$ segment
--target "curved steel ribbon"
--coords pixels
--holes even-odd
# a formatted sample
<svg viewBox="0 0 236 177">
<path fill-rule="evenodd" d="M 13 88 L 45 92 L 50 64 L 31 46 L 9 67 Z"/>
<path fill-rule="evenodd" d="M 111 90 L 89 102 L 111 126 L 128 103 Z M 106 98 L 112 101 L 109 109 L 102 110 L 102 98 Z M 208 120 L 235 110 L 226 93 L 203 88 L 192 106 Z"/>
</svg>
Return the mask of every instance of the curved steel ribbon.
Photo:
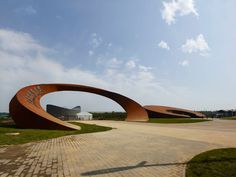
<svg viewBox="0 0 236 177">
<path fill-rule="evenodd" d="M 146 105 L 144 107 L 148 113 L 149 118 L 160 118 L 164 117 L 173 118 L 201 118 L 206 117 L 205 115 L 199 112 L 183 109 L 179 108 L 163 106 L 153 105 Z"/>
<path fill-rule="evenodd" d="M 43 95 L 53 92 L 62 91 L 76 91 L 87 92 L 97 94 L 109 98 L 113 100 L 123 107 L 127 114 L 127 121 L 148 121 L 148 115 L 145 109 L 139 104 L 131 99 L 117 93 L 112 92 L 98 88 L 81 85 L 67 84 L 40 84 L 38 85 L 33 85 L 25 87 L 18 91 L 11 101 L 9 107 L 11 116 L 15 122 L 18 127 L 25 128 L 55 129 L 69 130 L 73 130 L 80 129 L 80 127 L 71 124 L 60 120 L 56 118 L 48 113 L 44 111 L 40 104 L 40 100 Z"/>
</svg>

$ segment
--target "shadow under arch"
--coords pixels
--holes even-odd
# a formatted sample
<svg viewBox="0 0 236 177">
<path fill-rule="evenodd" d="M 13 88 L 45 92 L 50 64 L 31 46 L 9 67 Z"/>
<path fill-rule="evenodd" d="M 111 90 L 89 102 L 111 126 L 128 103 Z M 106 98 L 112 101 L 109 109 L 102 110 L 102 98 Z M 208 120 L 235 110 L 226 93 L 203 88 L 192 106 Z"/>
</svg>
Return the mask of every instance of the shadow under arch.
<svg viewBox="0 0 236 177">
<path fill-rule="evenodd" d="M 12 99 L 9 106 L 9 111 L 11 116 L 15 122 L 18 127 L 25 128 L 55 129 L 68 130 L 77 130 L 81 128 L 66 122 L 64 122 L 53 116 L 48 113 L 41 107 L 40 102 L 41 97 L 47 94 L 52 92 L 63 91 L 78 91 L 92 93 L 106 97 L 111 99 L 118 103 L 127 113 L 126 121 L 148 121 L 148 115 L 145 109 L 139 104 L 133 100 L 120 94 L 98 88 L 83 85 L 69 84 L 40 84 L 36 85 L 31 85 L 20 89 Z"/>
</svg>

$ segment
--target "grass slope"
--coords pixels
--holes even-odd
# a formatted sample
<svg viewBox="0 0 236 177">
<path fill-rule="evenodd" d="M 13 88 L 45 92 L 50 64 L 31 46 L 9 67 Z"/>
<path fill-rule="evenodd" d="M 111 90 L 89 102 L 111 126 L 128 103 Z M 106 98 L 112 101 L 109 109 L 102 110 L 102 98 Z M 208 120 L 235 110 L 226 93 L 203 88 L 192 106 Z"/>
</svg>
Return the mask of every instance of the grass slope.
<svg viewBox="0 0 236 177">
<path fill-rule="evenodd" d="M 150 121 L 148 122 L 153 123 L 192 123 L 201 122 L 208 121 L 210 120 L 204 119 L 197 119 L 181 118 L 152 118 L 148 120 Z"/>
<path fill-rule="evenodd" d="M 236 148 L 229 148 L 225 149 L 218 149 L 205 152 L 200 154 L 196 156 L 188 162 L 186 170 L 186 177 L 236 177 Z"/>
<path fill-rule="evenodd" d="M 22 144 L 34 141 L 44 140 L 58 137 L 68 135 L 78 134 L 89 133 L 105 131 L 113 129 L 111 127 L 107 127 L 95 125 L 80 123 L 74 122 L 70 122 L 72 123 L 81 126 L 81 130 L 68 131 L 58 130 L 52 130 L 32 129 L 20 129 L 18 128 L 14 125 L 8 125 L 0 124 L 0 145 L 1 145 Z M 17 132 L 21 133 L 18 135 L 6 135 L 6 133 L 15 133 Z"/>
</svg>

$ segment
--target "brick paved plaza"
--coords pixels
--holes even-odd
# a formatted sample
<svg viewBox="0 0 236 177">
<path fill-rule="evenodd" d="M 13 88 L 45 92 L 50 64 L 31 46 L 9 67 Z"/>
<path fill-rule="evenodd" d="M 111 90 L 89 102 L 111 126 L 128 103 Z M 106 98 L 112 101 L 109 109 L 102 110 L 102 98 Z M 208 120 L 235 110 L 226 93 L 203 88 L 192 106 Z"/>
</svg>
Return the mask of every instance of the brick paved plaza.
<svg viewBox="0 0 236 177">
<path fill-rule="evenodd" d="M 236 121 L 219 120 L 190 124 L 162 124 L 140 123 L 116 121 L 89 121 L 85 123 L 94 123 L 105 126 L 110 126 L 114 128 L 113 130 L 104 132 L 69 136 L 48 140 L 20 145 L 0 147 L 0 176 L 81 176 L 105 176 L 109 177 L 120 176 L 128 176 L 132 177 L 136 176 L 151 177 L 177 177 L 184 176 L 185 168 L 185 163 L 194 156 L 204 151 L 216 148 L 229 147 L 236 147 Z"/>
</svg>

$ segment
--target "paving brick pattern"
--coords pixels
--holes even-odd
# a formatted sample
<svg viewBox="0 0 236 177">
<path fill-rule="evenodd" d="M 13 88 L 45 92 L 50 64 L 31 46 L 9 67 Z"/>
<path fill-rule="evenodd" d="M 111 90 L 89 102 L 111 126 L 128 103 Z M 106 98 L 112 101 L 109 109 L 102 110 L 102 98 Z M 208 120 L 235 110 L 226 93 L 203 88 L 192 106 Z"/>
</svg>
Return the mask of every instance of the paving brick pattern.
<svg viewBox="0 0 236 177">
<path fill-rule="evenodd" d="M 232 127 L 232 123 L 228 123 L 231 127 L 230 131 L 226 131 L 228 122 L 225 124 L 222 133 L 220 127 L 211 129 L 212 125 L 218 127 L 212 123 L 200 123 L 195 127 L 190 125 L 186 128 L 176 125 L 165 126 L 157 124 L 123 122 L 101 121 L 92 121 L 91 123 L 96 123 L 102 125 L 111 126 L 117 128 L 110 131 L 104 132 L 69 136 L 43 141 L 13 146 L 9 146 L 0 148 L 0 176 L 43 176 L 41 177 L 53 176 L 78 177 L 76 176 L 117 177 L 180 177 L 184 176 L 186 162 L 198 153 L 215 148 L 228 147 L 236 147 L 235 140 L 229 136 L 236 135 L 236 131 Z M 205 136 L 201 136 L 206 133 L 210 136 L 216 135 L 214 141 L 208 142 Z M 224 134 L 224 138 L 227 146 L 220 141 L 221 136 L 217 137 L 218 133 Z M 189 132 L 188 136 L 181 137 L 181 131 Z M 231 140 L 232 145 L 226 143 Z M 163 135 L 165 132 L 168 136 Z"/>
</svg>

